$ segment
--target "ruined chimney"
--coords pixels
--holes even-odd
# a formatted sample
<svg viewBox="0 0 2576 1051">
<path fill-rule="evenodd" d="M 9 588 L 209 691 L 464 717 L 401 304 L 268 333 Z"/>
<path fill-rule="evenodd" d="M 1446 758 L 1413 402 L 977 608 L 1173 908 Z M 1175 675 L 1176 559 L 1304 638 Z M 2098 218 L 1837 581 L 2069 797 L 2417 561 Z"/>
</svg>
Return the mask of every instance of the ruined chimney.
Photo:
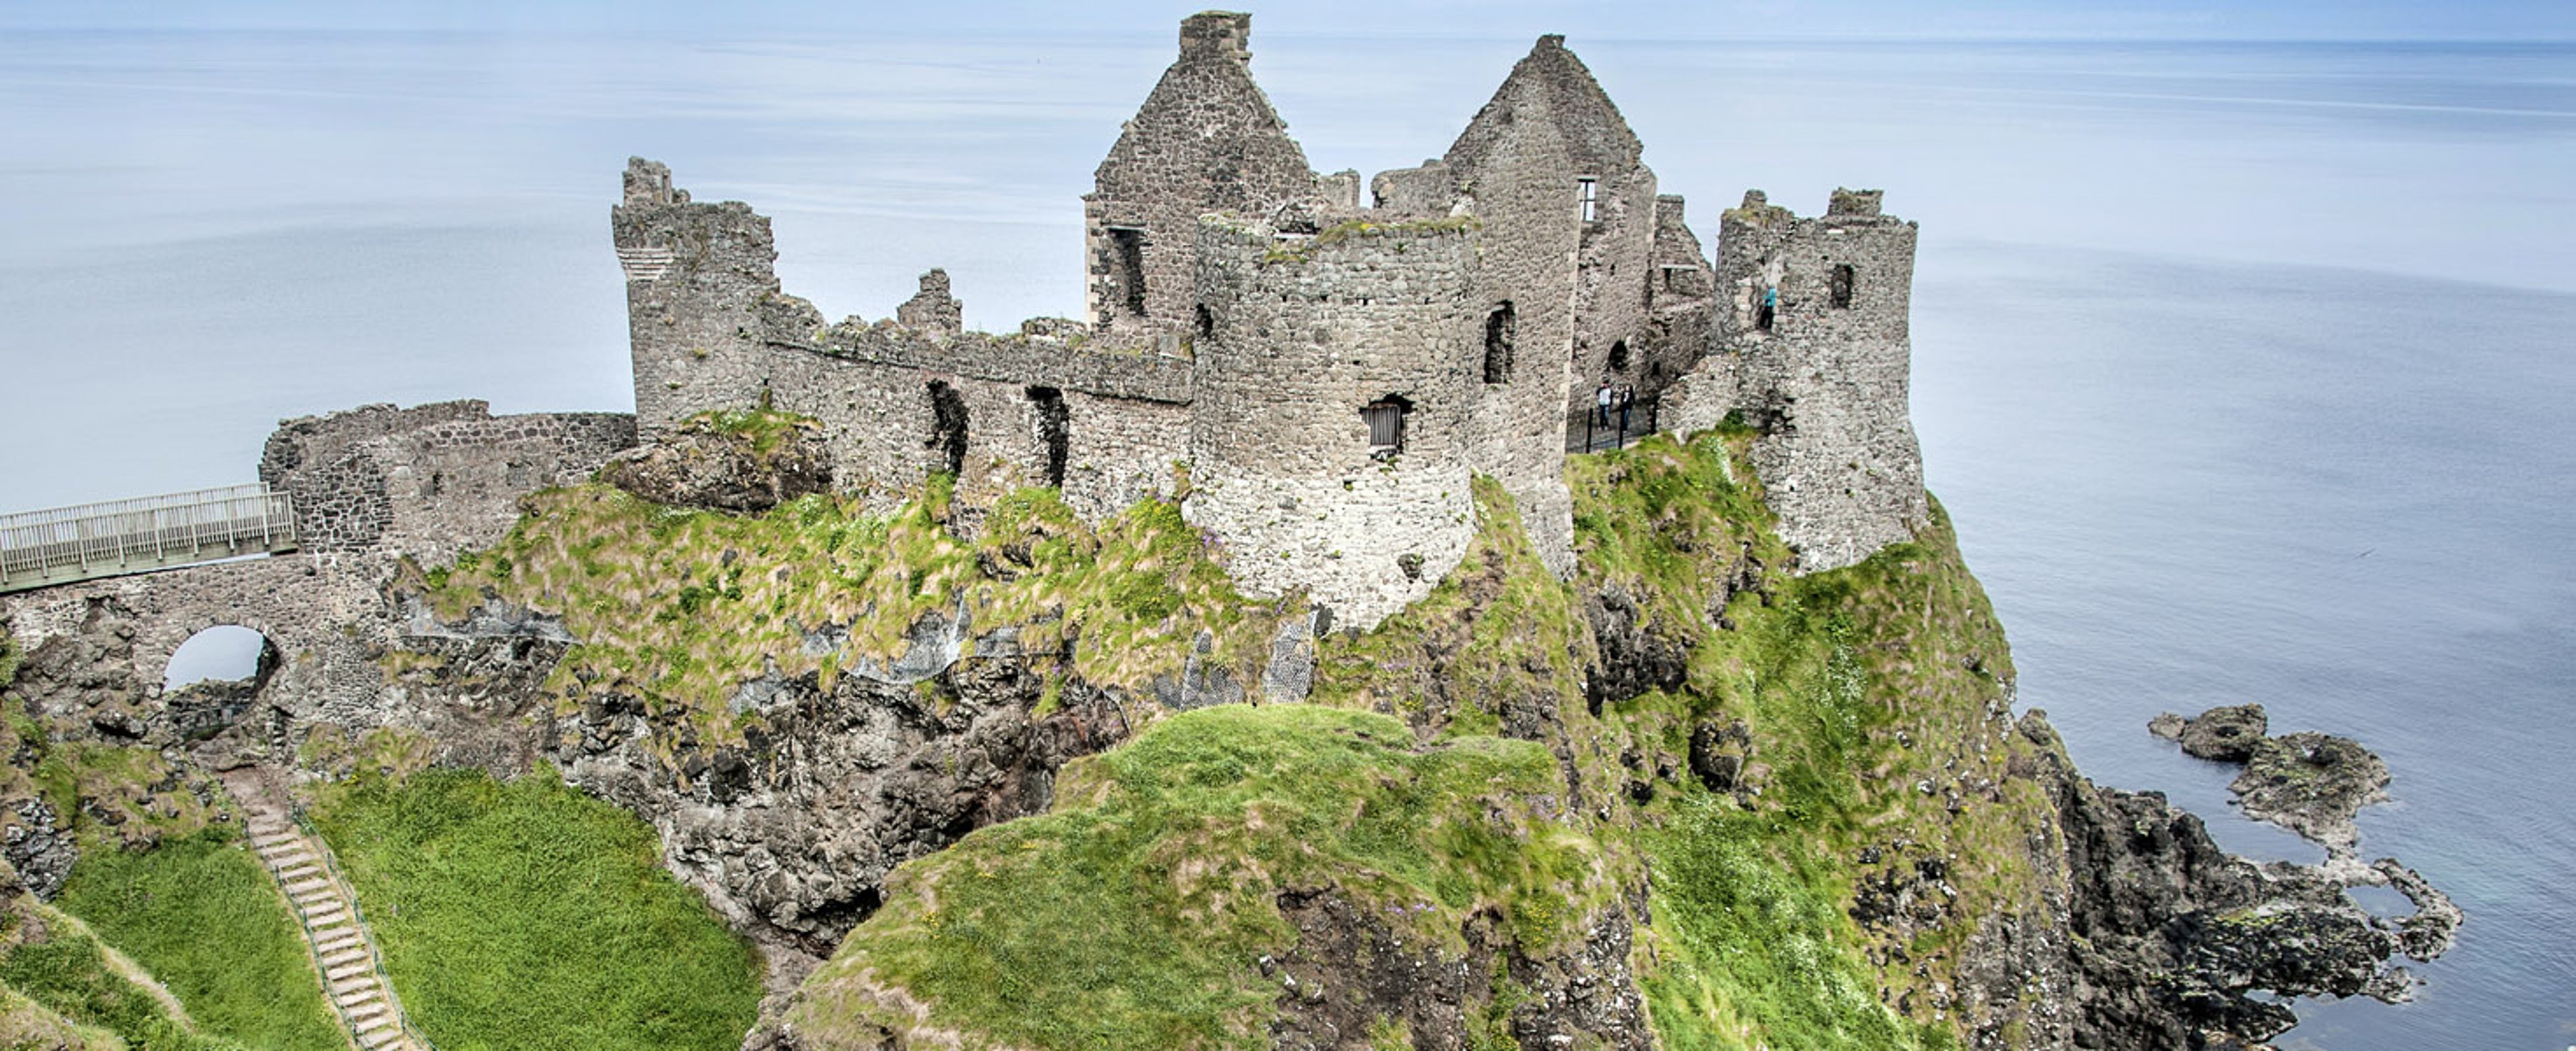
<svg viewBox="0 0 2576 1051">
<path fill-rule="evenodd" d="M 1248 43 L 1250 15 L 1246 13 L 1210 10 L 1190 16 L 1183 21 L 1180 33 L 1181 52 L 1186 56 L 1203 50 L 1224 55 L 1240 63 L 1249 63 Z"/>
<path fill-rule="evenodd" d="M 623 179 L 623 200 L 627 205 L 685 203 L 688 199 L 686 192 L 674 189 L 668 166 L 639 157 L 630 157 Z"/>
<path fill-rule="evenodd" d="M 1856 190 L 1836 188 L 1829 199 L 1828 216 L 1873 217 L 1881 215 L 1883 190 Z"/>
</svg>

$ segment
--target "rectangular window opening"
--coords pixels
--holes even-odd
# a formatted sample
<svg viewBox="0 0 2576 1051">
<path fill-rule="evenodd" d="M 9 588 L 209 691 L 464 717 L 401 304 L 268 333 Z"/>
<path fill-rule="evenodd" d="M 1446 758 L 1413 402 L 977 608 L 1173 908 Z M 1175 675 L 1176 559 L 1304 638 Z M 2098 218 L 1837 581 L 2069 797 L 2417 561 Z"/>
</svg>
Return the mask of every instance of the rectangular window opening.
<svg viewBox="0 0 2576 1051">
<path fill-rule="evenodd" d="M 1361 411 L 1368 428 L 1370 453 L 1374 456 L 1388 456 L 1402 451 L 1404 439 L 1404 417 L 1410 407 L 1402 398 L 1387 398 L 1370 404 Z"/>
<path fill-rule="evenodd" d="M 1588 223 L 1598 221 L 1597 179 L 1582 176 L 1578 180 L 1578 194 L 1581 221 Z"/>
<path fill-rule="evenodd" d="M 1116 302 L 1129 314 L 1142 317 L 1146 309 L 1146 282 L 1142 252 L 1145 230 L 1133 227 L 1108 227 L 1112 253 L 1112 279 L 1116 286 Z"/>
<path fill-rule="evenodd" d="M 1830 279 L 1830 305 L 1839 309 L 1851 307 L 1855 280 L 1855 268 L 1849 264 L 1837 264 L 1832 269 Z"/>
</svg>

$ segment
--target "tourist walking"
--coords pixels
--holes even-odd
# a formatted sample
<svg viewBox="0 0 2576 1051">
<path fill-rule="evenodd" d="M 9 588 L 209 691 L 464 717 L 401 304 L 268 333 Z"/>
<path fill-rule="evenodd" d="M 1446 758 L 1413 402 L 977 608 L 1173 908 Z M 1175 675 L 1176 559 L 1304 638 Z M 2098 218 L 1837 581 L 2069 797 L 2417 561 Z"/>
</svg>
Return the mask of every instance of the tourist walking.
<svg viewBox="0 0 2576 1051">
<path fill-rule="evenodd" d="M 1613 388 L 1606 376 L 1601 382 L 1596 392 L 1596 406 L 1595 421 L 1598 426 L 1606 428 L 1610 425 L 1610 412 L 1614 398 Z"/>
<path fill-rule="evenodd" d="M 1633 384 L 1621 388 L 1617 401 L 1619 431 L 1624 435 L 1630 427 L 1630 414 L 1635 398 Z"/>
</svg>

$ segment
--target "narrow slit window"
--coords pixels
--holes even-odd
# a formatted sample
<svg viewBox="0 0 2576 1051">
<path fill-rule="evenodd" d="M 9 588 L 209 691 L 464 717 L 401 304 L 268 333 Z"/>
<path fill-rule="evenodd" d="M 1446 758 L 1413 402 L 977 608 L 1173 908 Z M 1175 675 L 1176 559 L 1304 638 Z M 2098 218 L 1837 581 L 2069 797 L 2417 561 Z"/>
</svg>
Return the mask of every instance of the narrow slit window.
<svg viewBox="0 0 2576 1051">
<path fill-rule="evenodd" d="M 1597 179 L 1585 177 L 1578 179 L 1578 194 L 1580 217 L 1583 222 L 1594 222 L 1598 220 Z"/>
<path fill-rule="evenodd" d="M 1849 308 L 1852 303 L 1855 280 L 1855 268 L 1849 264 L 1838 264 L 1832 267 L 1829 281 L 1830 299 L 1831 306 L 1838 309 Z"/>
<path fill-rule="evenodd" d="M 1402 451 L 1404 440 L 1404 418 L 1410 407 L 1402 398 L 1386 398 L 1368 405 L 1361 411 L 1369 433 L 1369 450 L 1373 456 L 1386 456 Z"/>
<path fill-rule="evenodd" d="M 1509 381 L 1513 362 L 1513 344 L 1516 326 L 1514 307 L 1508 300 L 1498 306 L 1489 314 L 1485 328 L 1484 383 L 1500 385 Z"/>
</svg>

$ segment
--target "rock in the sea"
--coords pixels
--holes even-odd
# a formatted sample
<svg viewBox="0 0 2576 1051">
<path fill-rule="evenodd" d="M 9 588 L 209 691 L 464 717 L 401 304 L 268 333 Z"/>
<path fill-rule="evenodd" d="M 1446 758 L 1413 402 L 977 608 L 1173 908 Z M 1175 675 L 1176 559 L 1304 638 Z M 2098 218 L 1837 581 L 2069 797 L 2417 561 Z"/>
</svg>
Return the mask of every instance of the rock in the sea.
<svg viewBox="0 0 2576 1051">
<path fill-rule="evenodd" d="M 2158 716 L 2148 727 L 2158 736 L 2178 741 L 2186 755 L 2222 762 L 2246 762 L 2268 732 L 2268 719 L 2262 704 L 2213 707 L 2192 718 L 2186 719 L 2168 713 Z"/>
<path fill-rule="evenodd" d="M 2245 769 L 2230 785 L 2249 816 L 2283 825 L 2337 852 L 2350 852 L 2356 844 L 2353 816 L 2364 805 L 2386 799 L 2389 774 L 2384 761 L 2353 740 L 2320 733 L 2302 732 L 2261 740 L 2253 750 Z"/>
</svg>

